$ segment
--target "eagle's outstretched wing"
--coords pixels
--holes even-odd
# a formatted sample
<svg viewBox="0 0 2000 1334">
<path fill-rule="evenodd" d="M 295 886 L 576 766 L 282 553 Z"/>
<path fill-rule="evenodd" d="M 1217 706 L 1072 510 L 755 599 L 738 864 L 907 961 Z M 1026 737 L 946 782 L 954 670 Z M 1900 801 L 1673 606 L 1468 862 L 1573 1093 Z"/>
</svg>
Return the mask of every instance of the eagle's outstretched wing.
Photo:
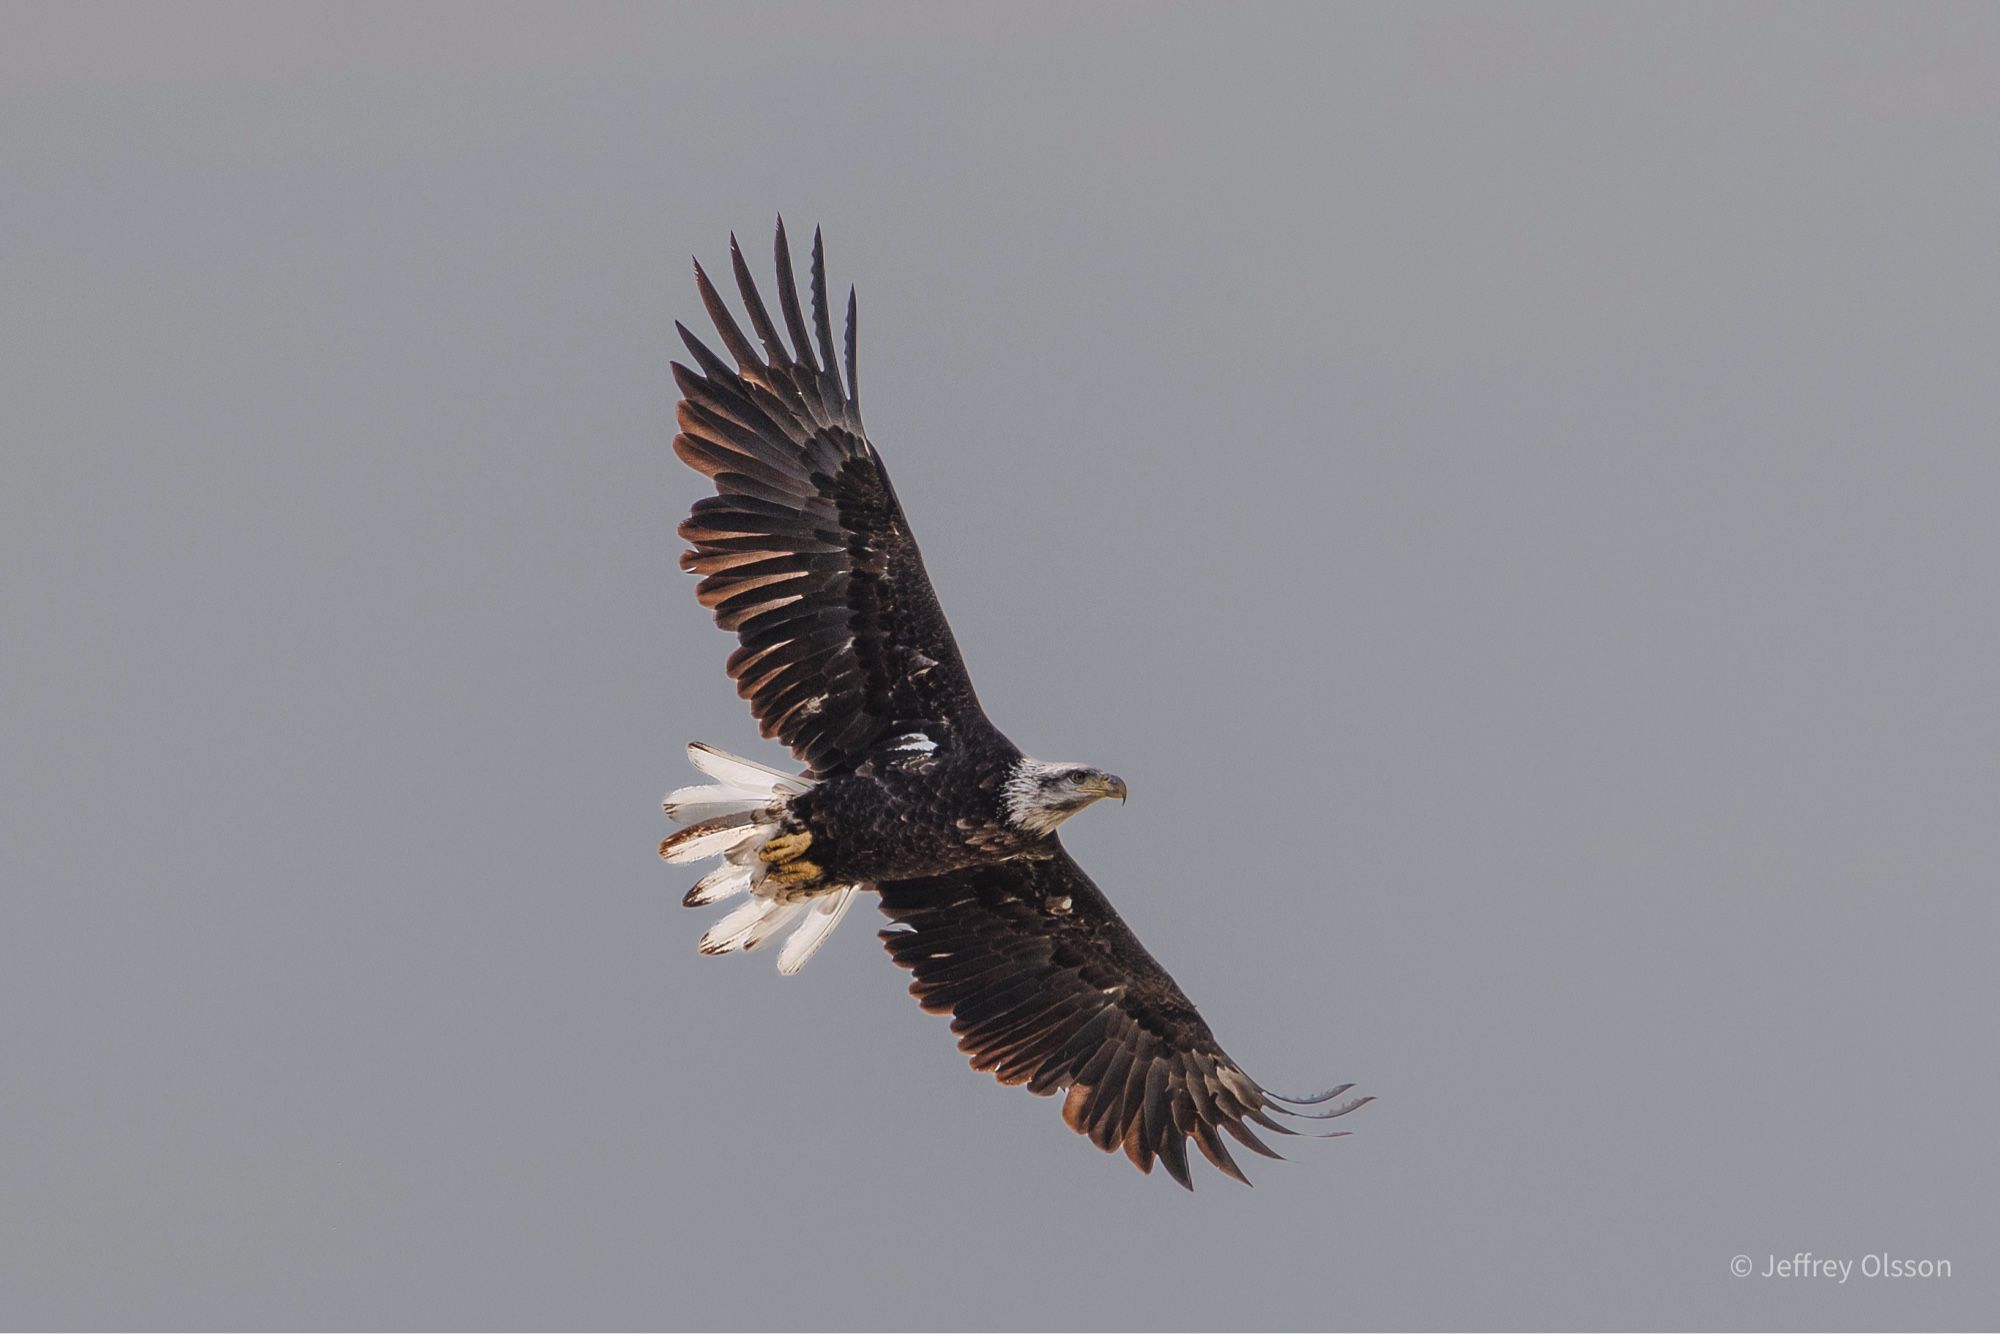
<svg viewBox="0 0 2000 1334">
<path fill-rule="evenodd" d="M 740 642 L 727 667 L 766 736 L 779 738 L 818 775 L 837 771 L 883 739 L 892 723 L 936 720 L 967 730 L 987 725 L 889 478 L 861 425 L 855 367 L 855 303 L 850 290 L 845 339 L 846 385 L 842 384 L 827 307 L 822 246 L 815 232 L 811 268 L 812 334 L 801 310 L 782 220 L 775 239 L 779 309 L 791 339 L 790 349 L 774 325 L 732 236 L 731 259 L 742 300 L 765 355 L 759 356 L 697 263 L 698 289 L 735 368 L 676 324 L 700 371 L 673 364 L 679 389 L 677 454 L 714 482 L 718 495 L 698 501 L 678 532 L 694 548 L 682 556 L 683 568 L 702 575 L 697 597 Z"/>
<path fill-rule="evenodd" d="M 952 1028 L 973 1066 L 1040 1095 L 1068 1089 L 1063 1112 L 1066 1123 L 1107 1151 L 1121 1146 L 1143 1173 L 1157 1158 L 1178 1183 L 1191 1188 L 1186 1144 L 1189 1137 L 1218 1169 L 1245 1181 L 1218 1132 L 1226 1133 L 1256 1153 L 1277 1157 L 1246 1122 L 1283 1134 L 1295 1134 L 1270 1113 L 1325 1119 L 1341 1116 L 1371 1099 L 1357 1098 L 1325 1112 L 1297 1111 L 1282 1104 L 1318 1105 L 1339 1096 L 1349 1085 L 1305 1099 L 1283 1098 L 1262 1088 L 1228 1057 L 1185 994 L 1149 954 L 1074 860 L 1061 848 L 1052 859 L 1017 859 L 935 877 L 880 884 L 882 909 L 897 924 L 880 933 L 894 959 L 915 974 L 910 989 L 928 1011 L 953 1014 Z"/>
</svg>

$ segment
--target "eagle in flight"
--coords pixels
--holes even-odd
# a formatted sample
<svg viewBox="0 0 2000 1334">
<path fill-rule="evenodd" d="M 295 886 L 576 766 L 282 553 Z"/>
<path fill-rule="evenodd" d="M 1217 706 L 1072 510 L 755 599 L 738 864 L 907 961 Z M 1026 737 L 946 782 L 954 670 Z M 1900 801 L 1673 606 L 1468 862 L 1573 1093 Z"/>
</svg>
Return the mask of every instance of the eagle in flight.
<svg viewBox="0 0 2000 1334">
<path fill-rule="evenodd" d="M 850 288 L 842 348 L 833 339 L 818 232 L 811 252 L 811 326 L 804 317 L 782 220 L 775 238 L 777 324 L 732 236 L 731 263 L 754 345 L 697 262 L 695 284 L 733 366 L 677 323 L 694 365 L 672 365 L 679 389 L 677 455 L 715 485 L 679 527 L 699 601 L 739 642 L 726 667 L 766 736 L 781 740 L 807 769 L 797 776 L 696 743 L 688 754 L 711 782 L 672 792 L 664 807 L 679 828 L 659 849 L 669 863 L 721 860 L 685 897 L 689 907 L 746 897 L 701 938 L 704 955 L 755 949 L 785 936 L 776 964 L 787 975 L 803 967 L 861 892 L 874 892 L 892 925 L 880 935 L 925 1010 L 948 1014 L 973 1067 L 1042 1096 L 1065 1090 L 1064 1120 L 1106 1152 L 1121 1147 L 1143 1173 L 1157 1160 L 1189 1189 L 1188 1140 L 1221 1171 L 1247 1185 L 1223 1138 L 1276 1158 L 1251 1125 L 1283 1135 L 1303 1133 L 1279 1119 L 1341 1117 L 1370 1099 L 1325 1108 L 1352 1085 L 1302 1099 L 1276 1094 L 1253 1081 L 1224 1051 L 1187 997 L 1063 847 L 1057 829 L 1086 806 L 1127 792 L 1123 779 L 1093 766 L 1029 758 L 984 715 L 882 461 L 862 427 L 855 355 L 856 305 Z"/>
</svg>

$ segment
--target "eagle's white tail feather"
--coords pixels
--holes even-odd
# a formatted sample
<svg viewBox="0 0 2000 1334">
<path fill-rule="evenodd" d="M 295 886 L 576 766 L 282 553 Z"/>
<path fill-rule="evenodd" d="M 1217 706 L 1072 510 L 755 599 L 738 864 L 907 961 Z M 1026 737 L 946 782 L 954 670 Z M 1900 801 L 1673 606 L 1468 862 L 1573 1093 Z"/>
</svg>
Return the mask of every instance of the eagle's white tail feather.
<svg viewBox="0 0 2000 1334">
<path fill-rule="evenodd" d="M 691 787 L 677 790 L 665 799 L 663 806 L 670 818 L 681 824 L 703 823 L 733 815 L 748 815 L 769 804 L 772 794 L 735 794 L 718 787 Z"/>
<path fill-rule="evenodd" d="M 816 952 L 845 914 L 856 892 L 856 886 L 845 886 L 833 894 L 816 899 L 805 921 L 788 938 L 777 959 L 777 967 L 781 974 L 789 976 L 800 970 Z"/>
<path fill-rule="evenodd" d="M 713 924 L 700 941 L 703 955 L 761 948 L 791 929 L 777 961 L 781 974 L 794 974 L 809 960 L 844 915 L 857 886 L 839 885 L 808 893 L 766 884 L 767 869 L 756 855 L 783 826 L 791 798 L 811 788 L 812 781 L 695 742 L 687 748 L 691 762 L 715 782 L 676 789 L 664 802 L 667 815 L 686 826 L 661 845 L 661 857 L 674 864 L 720 855 L 725 862 L 703 878 L 683 899 L 689 907 L 718 902 L 749 890 L 751 897 Z"/>
<path fill-rule="evenodd" d="M 677 805 L 692 802 L 726 802 L 741 801 L 756 797 L 768 797 L 771 793 L 768 784 L 754 788 L 719 782 L 691 785 L 677 789 L 664 798 L 667 805 Z"/>
<path fill-rule="evenodd" d="M 709 873 L 689 892 L 683 902 L 688 906 L 702 906 L 727 899 L 750 888 L 753 873 L 749 867 L 725 861 L 722 866 Z"/>
<path fill-rule="evenodd" d="M 789 927 L 808 911 L 810 904 L 806 901 L 779 902 L 768 900 L 755 900 L 769 905 L 761 917 L 744 936 L 740 947 L 746 951 L 758 950 L 769 944 L 782 931 Z"/>
<path fill-rule="evenodd" d="M 661 855 L 668 863 L 685 863 L 728 853 L 758 837 L 766 827 L 745 819 L 725 819 L 692 825 L 673 836 L 662 845 Z"/>
<path fill-rule="evenodd" d="M 754 897 L 735 908 L 711 926 L 701 939 L 698 949 L 705 954 L 720 954 L 739 948 L 750 933 L 764 918 L 766 914 L 786 906 L 767 898 Z"/>
<path fill-rule="evenodd" d="M 795 795 L 804 792 L 812 785 L 812 781 L 717 749 L 699 741 L 688 745 L 689 760 L 699 769 L 725 786 L 746 791 L 783 792 Z"/>
</svg>

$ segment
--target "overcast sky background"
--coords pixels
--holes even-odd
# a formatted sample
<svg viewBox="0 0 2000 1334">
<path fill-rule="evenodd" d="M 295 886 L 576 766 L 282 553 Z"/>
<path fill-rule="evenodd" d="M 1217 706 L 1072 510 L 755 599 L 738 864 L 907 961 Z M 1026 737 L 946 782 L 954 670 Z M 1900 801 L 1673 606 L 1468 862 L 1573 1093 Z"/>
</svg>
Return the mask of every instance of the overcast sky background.
<svg viewBox="0 0 2000 1334">
<path fill-rule="evenodd" d="M 4 921 L 0 934 L 0 1324 L 33 1327 L 1966 1327 L 2000 1311 L 1995 957 L 2000 931 L 2000 9 L 1987 5 L 1541 8 L 9 6 L 0 11 Z M 688 256 L 723 265 L 732 228 L 762 265 L 777 211 L 826 230 L 833 282 L 860 287 L 864 400 L 988 709 L 1031 752 L 1114 768 L 1134 797 L 1077 821 L 1069 843 L 1249 1070 L 1282 1089 L 1354 1080 L 1381 1100 L 1242 1189 L 1201 1165 L 1192 1198 L 1069 1134 L 1055 1105 L 971 1073 L 855 913 L 802 976 L 781 980 L 767 956 L 699 959 L 685 871 L 653 855 L 690 737 L 774 759 L 721 672 L 729 641 L 695 605 L 671 529 L 703 487 L 671 454 L 673 319 L 697 320 Z M 1734 1279 L 1731 1256 L 1949 1259 L 1949 1281 Z"/>
</svg>

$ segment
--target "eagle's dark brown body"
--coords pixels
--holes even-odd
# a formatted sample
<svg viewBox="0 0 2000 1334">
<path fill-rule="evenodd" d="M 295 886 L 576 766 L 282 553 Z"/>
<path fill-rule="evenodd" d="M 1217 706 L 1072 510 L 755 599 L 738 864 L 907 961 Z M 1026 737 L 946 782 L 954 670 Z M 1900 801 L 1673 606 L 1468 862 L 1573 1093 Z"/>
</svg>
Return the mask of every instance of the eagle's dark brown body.
<svg viewBox="0 0 2000 1334">
<path fill-rule="evenodd" d="M 880 882 L 938 875 L 1023 854 L 1054 855 L 1053 835 L 1038 835 L 1011 827 L 1006 820 L 1002 789 L 1021 752 L 998 736 L 964 739 L 952 728 L 935 726 L 898 734 L 851 769 L 828 777 L 791 802 L 786 828 L 802 828 L 812 836 L 806 855 L 821 868 L 822 878 L 831 883 Z"/>
</svg>

